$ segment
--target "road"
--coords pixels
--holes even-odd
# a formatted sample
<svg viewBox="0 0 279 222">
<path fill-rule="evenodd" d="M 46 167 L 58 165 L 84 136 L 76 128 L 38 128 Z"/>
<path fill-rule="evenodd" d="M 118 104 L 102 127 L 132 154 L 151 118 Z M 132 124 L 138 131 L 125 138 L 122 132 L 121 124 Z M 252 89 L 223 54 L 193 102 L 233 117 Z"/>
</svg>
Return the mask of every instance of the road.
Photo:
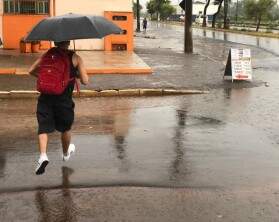
<svg viewBox="0 0 279 222">
<path fill-rule="evenodd" d="M 148 34 L 154 35 L 157 39 L 136 38 L 137 53 L 153 67 L 155 72 L 151 82 L 156 85 L 186 86 L 182 81 L 188 80 L 187 86 L 203 87 L 210 89 L 210 94 L 187 96 L 135 98 L 104 98 L 76 99 L 76 121 L 73 130 L 73 141 L 77 147 L 77 154 L 66 164 L 61 161 L 61 150 L 58 134 L 52 135 L 49 146 L 50 163 L 45 174 L 39 177 L 34 174 L 34 168 L 37 157 L 36 124 L 35 113 L 36 103 L 35 99 L 0 100 L 0 221 L 200 221 L 276 221 L 279 215 L 278 208 L 279 161 L 278 90 L 279 86 L 278 69 L 278 58 L 275 53 L 251 45 L 253 56 L 253 75 L 254 79 L 252 83 L 224 83 L 221 78 L 229 47 L 248 46 L 237 43 L 195 36 L 195 56 L 186 56 L 181 52 L 182 27 L 163 25 L 153 25 Z M 163 83 L 160 77 L 168 74 Z M 173 60 L 174 56 L 180 61 Z"/>
</svg>

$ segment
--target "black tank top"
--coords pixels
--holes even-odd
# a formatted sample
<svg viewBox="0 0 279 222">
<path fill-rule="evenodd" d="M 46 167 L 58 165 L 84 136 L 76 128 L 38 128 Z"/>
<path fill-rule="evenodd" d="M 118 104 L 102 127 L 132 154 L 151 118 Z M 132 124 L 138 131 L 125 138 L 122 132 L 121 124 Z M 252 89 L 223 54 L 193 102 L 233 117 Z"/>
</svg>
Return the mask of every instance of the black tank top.
<svg viewBox="0 0 279 222">
<path fill-rule="evenodd" d="M 64 97 L 72 98 L 72 94 L 74 89 L 75 83 L 75 78 L 79 77 L 78 76 L 78 71 L 77 67 L 74 67 L 73 60 L 73 56 L 75 53 L 74 51 L 68 50 L 67 52 L 69 56 L 70 64 L 70 78 L 74 78 L 74 80 L 70 82 L 68 86 L 65 90 L 61 96 L 66 96 Z"/>
</svg>

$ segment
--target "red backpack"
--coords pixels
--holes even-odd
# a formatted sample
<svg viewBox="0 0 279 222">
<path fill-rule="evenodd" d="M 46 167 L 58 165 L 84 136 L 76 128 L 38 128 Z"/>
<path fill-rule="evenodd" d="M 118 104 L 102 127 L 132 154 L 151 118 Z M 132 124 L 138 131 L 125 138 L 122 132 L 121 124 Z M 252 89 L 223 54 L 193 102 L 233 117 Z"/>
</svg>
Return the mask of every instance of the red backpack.
<svg viewBox="0 0 279 222">
<path fill-rule="evenodd" d="M 57 48 L 51 48 L 43 57 L 40 65 L 38 78 L 37 83 L 37 90 L 43 94 L 56 95 L 61 95 L 69 84 L 69 82 L 74 80 L 74 78 L 70 78 L 70 61 L 68 54 L 64 50 Z"/>
</svg>

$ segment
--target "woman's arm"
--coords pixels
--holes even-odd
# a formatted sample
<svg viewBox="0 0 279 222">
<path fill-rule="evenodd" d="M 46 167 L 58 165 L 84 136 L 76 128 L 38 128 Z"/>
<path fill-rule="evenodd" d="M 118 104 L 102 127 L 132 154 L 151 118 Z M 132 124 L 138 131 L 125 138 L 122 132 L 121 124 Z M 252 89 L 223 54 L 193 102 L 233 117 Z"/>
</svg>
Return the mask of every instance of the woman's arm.
<svg viewBox="0 0 279 222">
<path fill-rule="evenodd" d="M 84 63 L 81 57 L 76 54 L 73 55 L 74 65 L 76 64 L 76 68 L 77 67 L 79 72 L 79 76 L 80 80 L 83 85 L 87 85 L 89 82 L 89 80 L 87 72 L 85 68 Z"/>
</svg>

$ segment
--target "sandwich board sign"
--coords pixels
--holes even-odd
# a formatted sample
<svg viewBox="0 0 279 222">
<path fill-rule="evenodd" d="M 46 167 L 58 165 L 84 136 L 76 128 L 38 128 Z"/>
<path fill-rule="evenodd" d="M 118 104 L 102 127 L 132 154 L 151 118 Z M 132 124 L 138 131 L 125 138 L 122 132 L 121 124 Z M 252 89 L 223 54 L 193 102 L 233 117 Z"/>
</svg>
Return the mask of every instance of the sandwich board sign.
<svg viewBox="0 0 279 222">
<path fill-rule="evenodd" d="M 230 81 L 239 80 L 246 80 L 250 81 L 252 80 L 252 76 L 251 55 L 251 50 L 249 49 L 241 49 L 231 48 L 229 52 L 229 54 L 228 58 L 224 75 L 224 80 L 232 80 Z"/>
</svg>

